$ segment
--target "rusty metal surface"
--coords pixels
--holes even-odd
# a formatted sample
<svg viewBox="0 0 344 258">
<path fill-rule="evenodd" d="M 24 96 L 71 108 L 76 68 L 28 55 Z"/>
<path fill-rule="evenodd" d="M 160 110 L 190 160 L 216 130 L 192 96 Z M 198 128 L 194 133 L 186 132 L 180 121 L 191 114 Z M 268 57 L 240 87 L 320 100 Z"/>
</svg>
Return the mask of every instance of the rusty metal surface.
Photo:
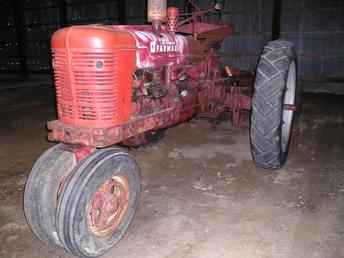
<svg viewBox="0 0 344 258">
<path fill-rule="evenodd" d="M 65 124 L 57 120 L 48 123 L 49 135 L 49 140 L 77 144 L 81 144 L 94 147 L 106 147 L 123 141 L 149 131 L 168 127 L 186 120 L 196 115 L 203 117 L 217 117 L 227 109 L 230 110 L 232 122 L 234 126 L 240 126 L 240 112 L 243 110 L 249 110 L 251 105 L 249 96 L 247 93 L 247 87 L 241 87 L 236 84 L 225 86 L 226 78 L 221 78 L 217 69 L 212 70 L 213 77 L 199 81 L 199 77 L 206 67 L 211 67 L 211 63 L 208 59 L 207 61 L 189 69 L 189 78 L 195 77 L 189 81 L 189 88 L 178 93 L 177 84 L 171 84 L 169 89 L 175 89 L 170 91 L 171 96 L 164 97 L 164 100 L 157 100 L 141 96 L 141 100 L 132 103 L 132 109 L 135 114 L 127 123 L 108 128 L 98 128 L 76 127 Z"/>
<path fill-rule="evenodd" d="M 165 125 L 169 125 L 165 122 L 178 120 L 178 114 L 176 114 L 172 108 L 171 109 L 138 118 L 124 125 L 107 128 L 97 128 L 75 127 L 64 124 L 57 120 L 48 122 L 48 129 L 52 131 L 48 134 L 48 139 L 52 141 L 59 141 L 74 144 L 79 144 L 96 147 L 106 147 L 125 140 L 145 131 L 161 128 Z"/>
<path fill-rule="evenodd" d="M 97 191 L 93 194 L 87 214 L 87 223 L 90 230 L 93 234 L 99 237 L 103 237 L 111 235 L 115 232 L 118 226 L 123 219 L 128 207 L 129 201 L 130 189 L 129 185 L 128 180 L 125 176 L 115 176 L 102 184 Z"/>
<path fill-rule="evenodd" d="M 177 31 L 183 31 L 186 35 L 176 34 L 165 26 L 158 27 L 145 25 L 107 26 L 86 26 L 67 29 L 75 32 L 82 31 L 90 40 L 82 40 L 71 33 L 57 33 L 60 44 L 53 42 L 55 47 L 66 48 L 73 46 L 73 51 L 77 51 L 76 46 L 81 47 L 86 44 L 89 49 L 96 41 L 108 47 L 113 43 L 116 47 L 116 51 L 125 50 L 129 47 L 136 46 L 136 55 L 127 58 L 135 58 L 136 69 L 132 77 L 128 79 L 128 73 L 124 74 L 124 70 L 111 78 L 116 81 L 111 82 L 116 90 L 116 96 L 108 95 L 106 99 L 102 98 L 107 103 L 116 103 L 117 107 L 115 112 L 121 113 L 124 109 L 129 115 L 125 119 L 113 121 L 107 120 L 102 120 L 98 123 L 99 118 L 85 116 L 73 118 L 78 112 L 69 112 L 69 121 L 63 119 L 64 115 L 59 112 L 59 120 L 48 123 L 49 135 L 50 140 L 96 147 L 104 147 L 131 140 L 136 143 L 145 142 L 145 132 L 165 128 L 187 120 L 195 116 L 215 118 L 228 111 L 234 127 L 240 125 L 241 110 L 250 110 L 250 96 L 239 83 L 241 75 L 240 70 L 228 67 L 224 69 L 213 47 L 234 31 L 230 25 L 204 23 L 195 18 L 205 11 L 198 11 L 192 17 L 190 22 L 180 26 Z M 63 86 L 72 88 L 76 85 L 83 85 L 83 91 L 87 90 L 87 101 L 92 104 L 92 112 L 97 114 L 102 102 L 97 98 L 100 88 L 94 86 L 95 81 L 90 77 L 85 81 L 79 82 L 77 77 L 72 76 L 70 80 L 65 80 Z M 82 70 L 84 78 L 84 72 L 99 70 L 93 67 L 96 63 L 96 59 L 87 63 L 87 69 L 77 67 L 84 64 L 71 61 L 74 73 Z M 131 93 L 131 106 L 125 105 L 119 101 L 125 90 L 126 100 Z M 125 67 L 128 60 L 124 58 L 116 60 L 116 70 Z M 55 73 L 59 75 L 59 69 L 64 69 L 64 66 L 55 66 Z M 123 87 L 122 85 L 132 79 L 131 87 Z M 126 40 L 124 44 L 114 40 L 116 37 Z M 63 36 L 68 37 L 68 46 L 64 44 Z M 98 52 L 103 50 L 94 45 Z M 79 101 L 74 101 L 78 107 Z M 69 123 L 71 118 L 75 123 Z M 126 42 L 130 39 L 130 44 Z"/>
</svg>

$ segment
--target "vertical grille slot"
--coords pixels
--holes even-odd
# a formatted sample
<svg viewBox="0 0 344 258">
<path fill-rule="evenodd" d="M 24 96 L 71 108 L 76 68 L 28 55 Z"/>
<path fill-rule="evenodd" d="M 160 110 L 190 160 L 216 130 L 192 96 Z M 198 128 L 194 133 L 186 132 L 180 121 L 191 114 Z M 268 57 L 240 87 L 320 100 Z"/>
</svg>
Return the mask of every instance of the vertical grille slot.
<svg viewBox="0 0 344 258">
<path fill-rule="evenodd" d="M 67 57 L 67 53 L 65 49 L 57 49 L 53 51 L 53 59 L 54 77 L 56 89 L 57 105 L 58 114 L 59 118 L 66 118 L 73 119 L 74 114 L 73 105 L 72 91 L 71 86 L 69 79 L 67 66 L 68 64 Z"/>
<path fill-rule="evenodd" d="M 64 49 L 53 49 L 53 61 L 57 100 L 57 105 L 59 118 L 66 123 L 82 126 L 99 127 L 105 127 L 112 126 L 116 121 L 118 117 L 118 97 L 119 91 L 118 83 L 117 58 L 114 50 L 80 50 L 72 49 L 69 53 Z M 70 63 L 68 60 L 70 54 Z"/>
</svg>

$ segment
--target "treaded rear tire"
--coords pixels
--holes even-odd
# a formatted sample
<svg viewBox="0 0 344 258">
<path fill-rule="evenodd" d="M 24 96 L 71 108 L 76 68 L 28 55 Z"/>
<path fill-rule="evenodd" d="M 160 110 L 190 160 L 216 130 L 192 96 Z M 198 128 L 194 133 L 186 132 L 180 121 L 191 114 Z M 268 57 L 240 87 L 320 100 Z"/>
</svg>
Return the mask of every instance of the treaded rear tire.
<svg viewBox="0 0 344 258">
<path fill-rule="evenodd" d="M 296 84 L 295 51 L 292 43 L 282 40 L 276 40 L 268 43 L 265 47 L 259 61 L 257 69 L 252 100 L 251 124 L 250 129 L 251 153 L 256 166 L 268 169 L 279 169 L 286 161 L 288 151 L 293 115 L 291 113 L 290 127 L 289 133 L 287 137 L 282 134 L 282 128 L 285 124 L 283 118 L 285 96 L 288 89 L 287 85 L 292 72 L 294 77 L 294 99 L 292 104 L 296 105 L 295 99 L 298 99 L 299 92 L 296 88 Z M 291 71 L 292 63 L 295 70 Z"/>
</svg>

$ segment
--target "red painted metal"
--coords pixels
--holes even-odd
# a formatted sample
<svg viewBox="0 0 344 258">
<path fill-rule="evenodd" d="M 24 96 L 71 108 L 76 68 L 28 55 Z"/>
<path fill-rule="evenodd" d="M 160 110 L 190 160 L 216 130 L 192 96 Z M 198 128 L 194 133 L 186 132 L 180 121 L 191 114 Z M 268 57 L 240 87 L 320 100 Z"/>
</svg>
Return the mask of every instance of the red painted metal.
<svg viewBox="0 0 344 258">
<path fill-rule="evenodd" d="M 108 128 L 75 127 L 67 125 L 58 120 L 48 122 L 48 129 L 52 131 L 48 134 L 48 139 L 52 141 L 59 141 L 74 144 L 81 144 L 94 147 L 106 147 L 123 141 L 146 131 L 162 128 L 173 125 L 177 121 L 179 120 L 180 114 L 176 113 L 174 109 L 168 109 L 152 114 L 138 117 L 130 122 L 121 125 Z"/>
<path fill-rule="evenodd" d="M 238 86 L 234 86 L 230 87 L 230 94 L 227 95 L 226 104 L 227 107 L 229 107 L 231 115 L 231 119 L 233 126 L 238 127 L 240 127 L 241 118 L 241 114 L 243 110 L 250 110 L 251 104 L 251 98 L 243 93 L 243 88 Z"/>
<path fill-rule="evenodd" d="M 215 118 L 230 109 L 233 124 L 239 127 L 241 110 L 250 108 L 250 99 L 239 84 L 240 71 L 234 69 L 224 68 L 212 46 L 234 31 L 230 25 L 202 23 L 193 18 L 193 24 L 185 24 L 175 29 L 176 9 L 169 9 L 168 14 L 172 23 L 168 25 L 169 29 L 163 25 L 158 29 L 147 25 L 137 26 L 78 26 L 60 30 L 53 35 L 52 45 L 54 54 L 54 67 L 56 82 L 59 119 L 48 123 L 50 140 L 96 147 L 106 147 L 130 139 L 136 143 L 145 140 L 145 132 L 168 127 L 196 116 Z M 174 33 L 174 29 L 185 34 Z"/>
<path fill-rule="evenodd" d="M 217 37 L 222 37 L 229 36 L 227 35 L 234 32 L 234 31 L 233 27 L 229 24 L 215 24 L 202 22 L 198 22 L 195 24 L 191 23 L 179 26 L 177 31 L 181 33 L 191 34 L 196 33 L 197 33 L 198 38 L 204 38 L 209 37 L 209 34 L 212 34 Z"/>
<path fill-rule="evenodd" d="M 91 154 L 91 153 L 96 149 L 92 147 L 85 145 L 87 146 L 73 146 L 72 150 L 77 160 L 77 162 L 79 162 L 81 161 Z"/>
<path fill-rule="evenodd" d="M 296 106 L 291 104 L 284 104 L 283 107 L 284 110 L 296 111 Z"/>
<path fill-rule="evenodd" d="M 155 68 L 170 64 L 177 65 L 185 64 L 187 62 L 188 50 L 188 45 L 187 38 L 178 34 L 172 34 L 167 31 L 166 27 L 162 28 L 160 32 L 156 33 L 151 26 L 132 26 L 129 25 L 125 26 L 111 26 L 110 28 L 114 30 L 122 30 L 132 35 L 135 40 L 136 54 L 136 68 L 142 69 L 145 68 Z"/>
<path fill-rule="evenodd" d="M 174 7 L 169 7 L 167 10 L 167 23 L 168 31 L 172 32 L 176 32 L 178 27 L 178 24 L 179 12 L 178 8 Z"/>
<path fill-rule="evenodd" d="M 103 26 L 93 26 L 75 26 L 59 30 L 52 36 L 53 60 L 57 100 L 58 118 L 66 124 L 75 126 L 98 127 L 110 127 L 124 122 L 128 120 L 130 116 L 131 96 L 132 74 L 135 68 L 135 59 L 136 51 L 135 38 L 128 32 L 120 30 L 115 31 Z"/>
<path fill-rule="evenodd" d="M 130 189 L 129 185 L 128 180 L 125 176 L 115 176 L 108 180 L 100 186 L 98 190 L 93 194 L 89 209 L 86 214 L 88 227 L 93 234 L 100 237 L 104 237 L 113 234 L 117 229 L 119 225 L 122 221 L 127 210 L 129 202 Z"/>
</svg>

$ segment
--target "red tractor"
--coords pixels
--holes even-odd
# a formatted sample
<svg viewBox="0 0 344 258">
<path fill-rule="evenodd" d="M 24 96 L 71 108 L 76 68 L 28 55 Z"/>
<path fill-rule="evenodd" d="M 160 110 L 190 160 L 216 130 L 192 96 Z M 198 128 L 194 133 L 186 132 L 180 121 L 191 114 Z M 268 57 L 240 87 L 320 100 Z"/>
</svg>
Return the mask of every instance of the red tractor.
<svg viewBox="0 0 344 258">
<path fill-rule="evenodd" d="M 61 29 L 54 33 L 51 41 L 57 102 L 58 120 L 48 122 L 49 139 L 60 143 L 46 151 L 35 163 L 26 184 L 24 200 L 25 215 L 29 225 L 37 237 L 47 244 L 63 248 L 72 254 L 81 257 L 96 257 L 103 254 L 120 240 L 130 225 L 139 202 L 140 186 L 139 167 L 134 158 L 123 149 L 113 145 L 136 146 L 146 143 L 152 135 L 161 130 L 196 117 L 216 118 L 227 115 L 237 127 L 240 121 L 240 110 L 251 110 L 250 121 L 250 135 L 253 159 L 258 166 L 271 169 L 279 169 L 286 160 L 297 96 L 295 54 L 291 43 L 280 40 L 269 42 L 262 52 L 256 73 L 252 98 L 240 81 L 240 71 L 221 64 L 216 49 L 222 40 L 233 32 L 231 25 L 204 23 L 201 17 L 208 12 L 218 12 L 219 3 L 213 9 L 202 11 L 190 0 L 195 12 L 181 15 L 176 7 L 166 8 L 166 2 L 154 0 L 148 3 L 148 17 L 152 25 L 115 26 L 111 25 L 101 25 L 73 26 Z"/>
</svg>

